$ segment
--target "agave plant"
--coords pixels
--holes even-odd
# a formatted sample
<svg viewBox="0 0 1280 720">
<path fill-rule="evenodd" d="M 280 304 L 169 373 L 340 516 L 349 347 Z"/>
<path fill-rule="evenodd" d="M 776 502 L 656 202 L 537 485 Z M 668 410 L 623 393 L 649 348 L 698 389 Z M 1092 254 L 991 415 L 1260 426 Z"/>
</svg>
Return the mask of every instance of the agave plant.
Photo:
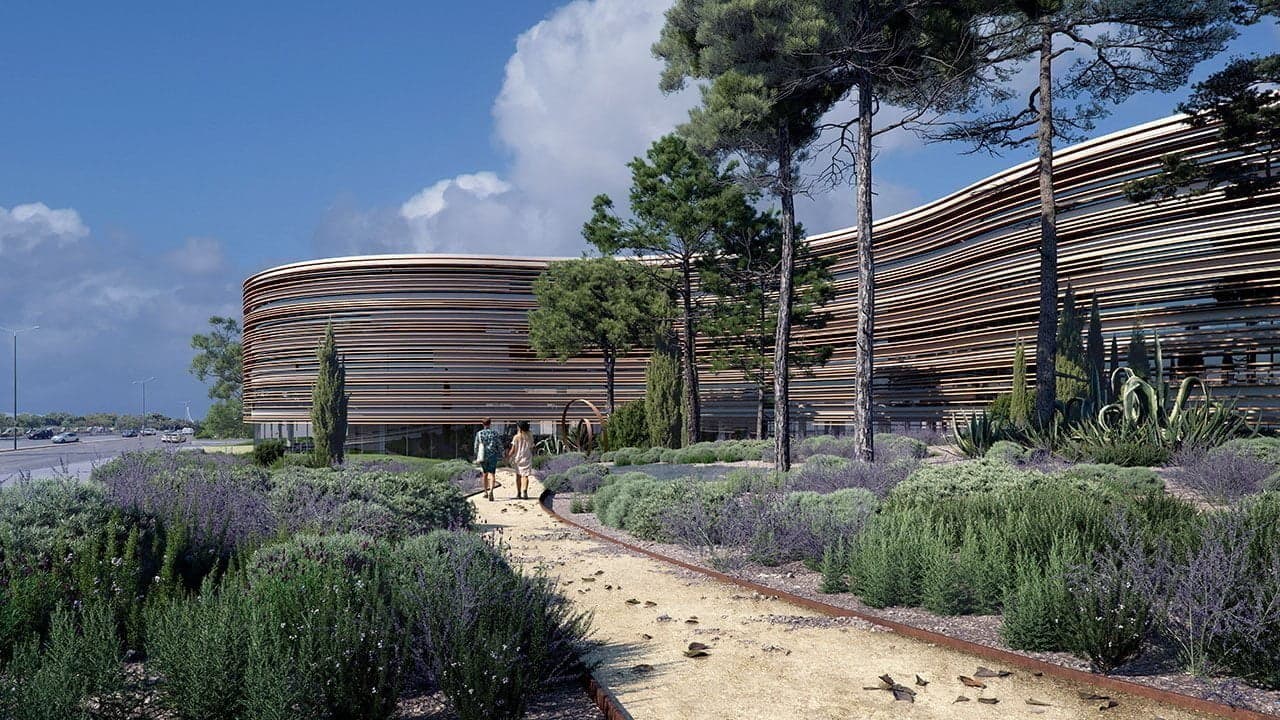
<svg viewBox="0 0 1280 720">
<path fill-rule="evenodd" d="M 1183 379 L 1170 398 L 1172 388 L 1164 379 L 1164 366 L 1160 339 L 1155 336 L 1155 367 L 1151 380 L 1144 379 L 1128 367 L 1117 368 L 1112 376 L 1113 386 L 1118 386 L 1118 400 L 1098 410 L 1093 434 L 1131 437 L 1137 434 L 1147 434 L 1153 441 L 1172 449 L 1186 446 L 1213 447 L 1233 437 L 1251 433 L 1246 420 L 1236 412 L 1234 401 L 1220 402 L 1213 399 L 1208 387 L 1200 377 L 1191 376 Z M 1194 404 L 1192 396 L 1194 389 L 1199 391 L 1201 402 Z"/>
<path fill-rule="evenodd" d="M 981 457 L 998 440 L 1005 439 L 1006 431 L 1003 427 L 984 412 L 966 417 L 964 427 L 958 424 L 956 416 L 952 418 L 952 431 L 953 439 L 958 449 L 965 455 L 969 457 Z"/>
</svg>

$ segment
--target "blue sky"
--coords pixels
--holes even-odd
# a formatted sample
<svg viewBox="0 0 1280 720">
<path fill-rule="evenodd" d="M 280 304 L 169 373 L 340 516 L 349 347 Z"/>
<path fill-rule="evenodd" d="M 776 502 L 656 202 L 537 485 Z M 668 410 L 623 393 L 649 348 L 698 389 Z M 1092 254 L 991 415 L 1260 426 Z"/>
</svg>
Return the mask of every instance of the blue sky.
<svg viewBox="0 0 1280 720">
<path fill-rule="evenodd" d="M 203 387 L 187 374 L 189 336 L 210 313 L 238 314 L 239 284 L 246 274 L 279 263 L 332 254 L 402 251 L 458 251 L 574 255 L 583 247 L 577 231 L 596 192 L 625 196 L 628 160 L 682 120 L 695 99 L 692 91 L 665 97 L 656 90 L 657 64 L 648 53 L 669 0 L 473 0 L 466 2 L 134 4 L 80 3 L 9 3 L 0 37 L 0 325 L 40 323 L 43 329 L 23 338 L 23 409 L 130 410 L 138 404 L 131 378 L 156 375 L 148 405 L 177 416 L 187 399 L 200 414 L 207 404 Z M 944 194 L 1029 157 L 959 155 L 959 146 L 925 145 L 907 135 L 883 138 L 877 174 L 879 216 L 896 212 Z M 824 231 L 848 224 L 854 216 L 850 192 L 838 190 L 799 205 L 807 230 Z M 1098 126 L 1098 134 L 1169 114 L 1177 97 L 1133 98 Z M 1235 54 L 1267 50 L 1280 44 L 1280 34 L 1271 24 L 1247 30 L 1233 46 Z M 0 356 L 0 378 L 12 372 L 6 346 Z M 11 404 L 8 386 L 0 382 L 0 408 Z M 1225 62 L 1225 56 L 1206 64 L 1201 75 Z"/>
</svg>

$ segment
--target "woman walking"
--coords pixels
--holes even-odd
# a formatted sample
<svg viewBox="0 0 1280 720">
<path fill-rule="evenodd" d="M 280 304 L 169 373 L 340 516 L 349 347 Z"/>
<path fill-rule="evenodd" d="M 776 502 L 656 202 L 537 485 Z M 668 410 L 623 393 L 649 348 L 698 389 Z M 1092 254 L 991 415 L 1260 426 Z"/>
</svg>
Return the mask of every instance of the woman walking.
<svg viewBox="0 0 1280 720">
<path fill-rule="evenodd" d="M 496 467 L 502 456 L 502 440 L 496 431 L 491 428 L 491 418 L 483 418 L 482 423 L 482 428 L 475 437 L 474 446 L 476 461 L 482 470 L 484 495 L 490 501 L 494 500 L 493 492 L 495 484 L 495 477 Z"/>
<path fill-rule="evenodd" d="M 529 479 L 532 473 L 533 441 L 528 422 L 523 420 L 518 422 L 518 430 L 512 441 L 507 453 L 507 459 L 509 463 L 515 470 L 517 495 L 517 499 L 529 499 L 528 492 Z"/>
</svg>

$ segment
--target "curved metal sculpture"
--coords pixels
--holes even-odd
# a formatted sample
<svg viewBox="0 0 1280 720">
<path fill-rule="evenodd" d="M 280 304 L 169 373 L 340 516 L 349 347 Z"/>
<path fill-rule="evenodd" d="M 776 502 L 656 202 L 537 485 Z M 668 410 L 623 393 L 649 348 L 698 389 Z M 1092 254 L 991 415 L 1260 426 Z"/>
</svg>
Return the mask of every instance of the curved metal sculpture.
<svg viewBox="0 0 1280 720">
<path fill-rule="evenodd" d="M 603 428 L 604 422 L 604 416 L 592 402 L 583 398 L 577 398 L 566 403 L 562 411 L 559 426 L 559 434 L 564 445 L 571 451 L 588 452 L 594 447 L 596 432 L 592 427 L 591 417 L 579 418 L 571 430 L 568 418 L 569 412 L 573 405 L 577 403 L 585 404 L 590 410 L 594 418 L 597 428 Z"/>
</svg>

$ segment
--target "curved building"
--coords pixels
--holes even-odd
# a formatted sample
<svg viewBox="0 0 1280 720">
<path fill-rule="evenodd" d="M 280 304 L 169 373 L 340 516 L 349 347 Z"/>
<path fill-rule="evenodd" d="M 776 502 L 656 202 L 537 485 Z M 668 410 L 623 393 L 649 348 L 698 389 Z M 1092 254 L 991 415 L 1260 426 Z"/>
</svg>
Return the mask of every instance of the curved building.
<svg viewBox="0 0 1280 720">
<path fill-rule="evenodd" d="M 245 419 L 266 435 L 306 435 L 317 342 L 331 320 L 347 364 L 352 442 L 413 452 L 445 452 L 484 415 L 500 420 L 530 419 L 548 433 L 567 402 L 581 397 L 602 404 L 603 366 L 598 357 L 561 362 L 537 358 L 527 344 L 527 312 L 535 305 L 530 286 L 549 260 L 428 254 L 335 258 L 292 264 L 258 273 L 244 282 Z M 1154 171 L 1163 155 L 1172 152 L 1215 158 L 1214 130 L 1193 128 L 1174 116 L 1061 150 L 1055 158 L 1061 288 L 1071 285 L 1084 303 L 1097 294 L 1106 340 L 1123 359 L 1132 326 L 1158 333 L 1173 375 L 1199 374 L 1270 425 L 1280 420 L 1280 192 L 1234 201 L 1217 192 L 1162 203 L 1132 204 L 1123 197 L 1123 183 Z M 956 411 L 978 408 L 1009 388 L 1014 342 L 1035 340 L 1038 266 L 1038 199 L 1034 163 L 1027 162 L 913 210 L 876 222 L 877 312 L 875 358 L 876 412 L 883 424 L 934 423 Z M 851 420 L 856 288 L 855 232 L 845 230 L 809 237 L 813 251 L 833 259 L 837 290 L 826 329 L 797 336 L 797 342 L 831 345 L 835 353 L 827 365 L 792 381 L 798 432 L 840 432 Z M 704 427 L 719 435 L 750 427 L 755 410 L 750 394 L 737 378 L 703 369 Z M 618 401 L 642 395 L 644 350 L 618 363 Z"/>
</svg>

